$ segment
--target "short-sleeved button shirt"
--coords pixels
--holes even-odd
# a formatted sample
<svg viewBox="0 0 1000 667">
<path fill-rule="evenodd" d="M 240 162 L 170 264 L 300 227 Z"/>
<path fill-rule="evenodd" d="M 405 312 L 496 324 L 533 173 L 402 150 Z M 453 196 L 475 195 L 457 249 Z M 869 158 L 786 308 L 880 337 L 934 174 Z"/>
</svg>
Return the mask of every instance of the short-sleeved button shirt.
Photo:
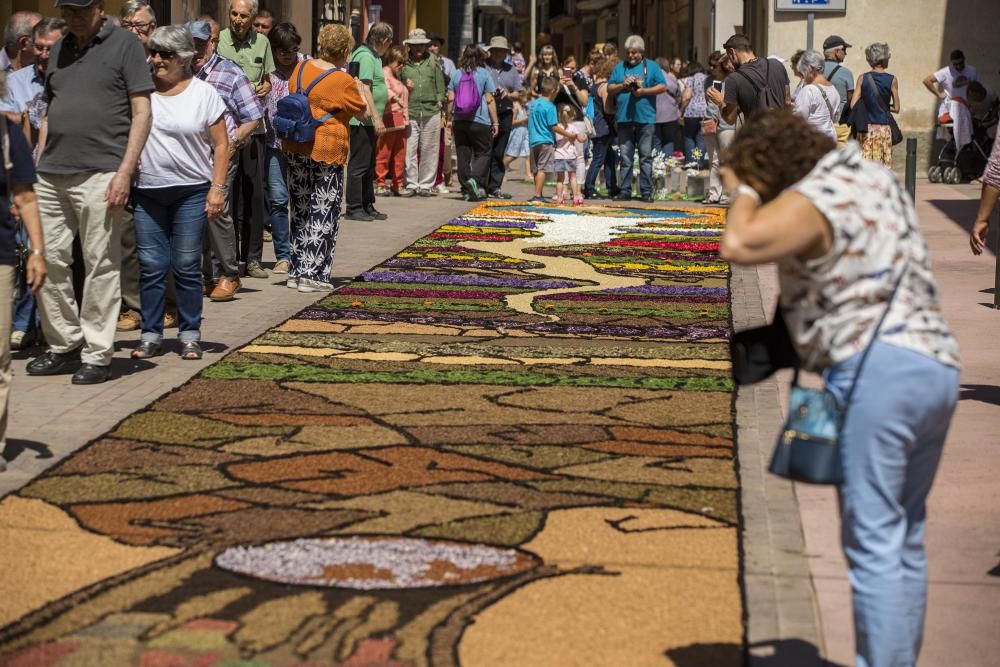
<svg viewBox="0 0 1000 667">
<path fill-rule="evenodd" d="M 12 113 L 22 113 L 32 99 L 44 90 L 44 78 L 33 65 L 21 69 L 8 76 L 8 96 L 0 101 L 0 111 Z"/>
<path fill-rule="evenodd" d="M 538 98 L 530 104 L 528 129 L 529 133 L 529 142 L 531 147 L 544 144 L 554 145 L 555 139 L 551 128 L 558 124 L 558 117 L 555 105 L 548 98 Z"/>
<path fill-rule="evenodd" d="M 479 107 L 471 120 L 476 123 L 489 126 L 493 123 L 490 117 L 486 95 L 495 93 L 496 87 L 493 80 L 485 67 L 478 67 L 473 74 L 476 85 L 480 95 L 480 103 Z M 457 70 L 452 75 L 448 90 L 456 91 L 463 75 L 463 70 Z"/>
<path fill-rule="evenodd" d="M 516 92 L 521 90 L 523 86 L 523 80 L 521 76 L 517 71 L 509 62 L 502 62 L 499 68 L 495 68 L 491 62 L 487 61 L 485 67 L 490 74 L 497 89 L 502 88 L 509 92 Z M 497 99 L 497 108 L 499 112 L 513 112 L 513 98 L 509 95 Z"/>
<path fill-rule="evenodd" d="M 382 62 L 372 49 L 365 45 L 360 45 L 352 54 L 350 62 L 359 62 L 359 79 L 366 84 L 370 84 L 373 98 L 375 104 L 377 117 L 382 118 L 388 97 L 388 89 L 385 81 Z M 374 120 L 370 119 L 362 123 L 353 117 L 350 122 L 351 126 L 362 125 L 372 125 Z"/>
<path fill-rule="evenodd" d="M 114 26 L 106 17 L 99 32 L 88 44 L 78 47 L 72 34 L 68 34 L 53 46 L 46 73 L 45 94 L 48 100 L 48 139 L 38 165 L 39 173 L 72 174 L 86 172 L 117 172 L 124 155 L 132 120 L 130 97 L 152 92 L 153 83 L 143 46 L 129 31 Z"/>
<path fill-rule="evenodd" d="M 217 51 L 219 55 L 236 63 L 245 74 L 255 89 L 267 79 L 267 75 L 275 69 L 273 57 L 269 42 L 263 35 L 250 30 L 245 40 L 241 41 L 237 39 L 230 29 L 225 29 L 220 33 Z M 261 134 L 265 132 L 264 123 L 260 123 L 253 134 Z"/>
<path fill-rule="evenodd" d="M 6 133 L 12 167 L 9 174 L 12 185 L 31 185 L 37 181 L 32 156 L 23 132 L 19 126 L 6 118 L 1 117 L 3 122 L 3 129 Z M 0 169 L 0 265 L 15 265 L 14 249 L 15 245 L 15 225 L 9 210 L 8 195 L 12 190 L 11 185 L 7 183 L 7 175 L 4 169 Z"/>
<path fill-rule="evenodd" d="M 824 75 L 836 88 L 841 100 L 842 104 L 846 104 L 850 99 L 849 93 L 855 89 L 855 80 L 852 71 L 841 64 L 834 61 L 826 60 L 824 66 Z M 833 122 L 839 122 L 839 111 L 838 116 Z M 832 74 L 836 68 L 836 74 Z"/>
<path fill-rule="evenodd" d="M 656 96 L 636 96 L 629 92 L 620 92 L 617 96 L 617 107 L 616 122 L 624 123 L 654 124 L 656 120 Z M 649 59 L 644 59 L 633 65 L 625 61 L 618 62 L 609 80 L 609 84 L 622 84 L 628 76 L 636 76 L 643 80 L 643 87 L 647 88 L 666 83 L 666 79 L 660 67 L 653 61 Z"/>
<path fill-rule="evenodd" d="M 910 198 L 892 172 L 875 163 L 864 159 L 858 144 L 852 142 L 827 154 L 794 188 L 825 216 L 833 232 L 833 246 L 825 256 L 813 259 L 787 258 L 779 261 L 780 301 L 790 334 L 806 369 L 816 371 L 835 365 L 863 350 L 868 344 L 897 284 L 898 290 L 878 335 L 879 340 L 918 352 L 947 365 L 959 367 L 958 344 L 944 318 L 926 244 Z"/>
</svg>

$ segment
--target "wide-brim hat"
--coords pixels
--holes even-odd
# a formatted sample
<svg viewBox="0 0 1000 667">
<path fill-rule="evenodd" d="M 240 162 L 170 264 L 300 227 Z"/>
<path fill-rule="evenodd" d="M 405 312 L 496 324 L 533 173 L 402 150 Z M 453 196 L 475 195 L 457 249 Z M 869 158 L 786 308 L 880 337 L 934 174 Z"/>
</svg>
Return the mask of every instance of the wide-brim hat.
<svg viewBox="0 0 1000 667">
<path fill-rule="evenodd" d="M 509 51 L 510 49 L 508 42 L 506 38 L 502 36 L 494 36 L 490 41 L 487 47 L 488 50 L 498 49 L 505 50 Z"/>
<path fill-rule="evenodd" d="M 417 28 L 410 31 L 403 43 L 406 45 L 425 45 L 431 42 L 425 30 Z"/>
</svg>

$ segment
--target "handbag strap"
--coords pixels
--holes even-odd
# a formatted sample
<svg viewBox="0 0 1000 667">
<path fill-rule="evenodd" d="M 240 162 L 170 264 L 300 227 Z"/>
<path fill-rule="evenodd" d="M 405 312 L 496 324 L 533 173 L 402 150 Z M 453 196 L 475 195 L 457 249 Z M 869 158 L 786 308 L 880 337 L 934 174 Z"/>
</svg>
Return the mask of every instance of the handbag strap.
<svg viewBox="0 0 1000 667">
<path fill-rule="evenodd" d="M 888 105 L 874 80 L 871 76 L 871 72 L 864 77 L 869 80 L 869 82 L 874 89 L 875 95 L 877 99 L 878 99 L 883 110 L 888 113 L 890 112 Z"/>
<path fill-rule="evenodd" d="M 845 396 L 844 405 L 849 405 L 869 354 L 874 344 L 877 340 L 882 327 L 890 311 L 901 284 L 909 268 L 908 263 L 903 269 L 893 288 L 885 308 L 876 326 L 871 339 L 865 349 L 859 362 L 858 367 L 850 388 Z"/>
</svg>

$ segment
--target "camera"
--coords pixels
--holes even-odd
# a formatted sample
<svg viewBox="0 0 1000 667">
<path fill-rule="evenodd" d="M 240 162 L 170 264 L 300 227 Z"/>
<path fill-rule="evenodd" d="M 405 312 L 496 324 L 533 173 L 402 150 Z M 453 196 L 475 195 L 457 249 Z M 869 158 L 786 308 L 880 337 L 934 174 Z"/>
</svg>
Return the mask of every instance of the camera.
<svg viewBox="0 0 1000 667">
<path fill-rule="evenodd" d="M 626 90 L 629 90 L 633 92 L 637 91 L 640 87 L 639 81 L 634 80 L 625 85 Z"/>
</svg>

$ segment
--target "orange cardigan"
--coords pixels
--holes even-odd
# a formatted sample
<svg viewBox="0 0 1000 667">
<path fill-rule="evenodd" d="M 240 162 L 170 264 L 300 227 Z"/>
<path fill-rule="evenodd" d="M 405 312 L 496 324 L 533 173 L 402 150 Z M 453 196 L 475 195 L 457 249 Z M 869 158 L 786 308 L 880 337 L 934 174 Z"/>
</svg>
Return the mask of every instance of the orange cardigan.
<svg viewBox="0 0 1000 667">
<path fill-rule="evenodd" d="M 366 102 L 361 96 L 356 82 L 347 72 L 334 72 L 315 86 L 309 95 L 310 106 L 314 117 L 319 118 L 332 111 L 335 115 L 317 128 L 313 142 L 301 144 L 283 140 L 283 151 L 309 156 L 313 161 L 342 166 L 346 163 L 349 151 L 349 121 L 359 111 L 366 107 Z M 305 61 L 298 64 L 289 78 L 289 93 L 299 92 L 296 84 L 299 68 L 305 68 L 302 73 L 302 87 L 303 91 L 317 77 L 325 71 L 311 61 Z"/>
</svg>

